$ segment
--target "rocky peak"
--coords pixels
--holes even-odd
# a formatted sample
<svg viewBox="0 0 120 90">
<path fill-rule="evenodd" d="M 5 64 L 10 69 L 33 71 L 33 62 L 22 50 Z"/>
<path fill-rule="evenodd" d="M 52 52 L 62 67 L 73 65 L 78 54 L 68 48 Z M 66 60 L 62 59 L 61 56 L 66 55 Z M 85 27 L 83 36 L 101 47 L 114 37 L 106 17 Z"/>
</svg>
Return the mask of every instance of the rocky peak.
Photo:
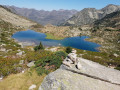
<svg viewBox="0 0 120 90">
<path fill-rule="evenodd" d="M 100 10 L 104 12 L 103 17 L 108 14 L 115 12 L 120 10 L 120 6 L 111 4 L 107 6 Z"/>
<path fill-rule="evenodd" d="M 47 76 L 45 78 L 43 82 L 39 88 L 39 90 L 120 90 L 120 71 L 119 71 L 106 67 L 94 62 L 81 58 L 77 57 L 76 50 L 73 50 L 73 52 L 69 54 L 68 55 L 59 69 L 54 72 L 51 73 Z"/>
<path fill-rule="evenodd" d="M 76 26 L 82 25 L 91 24 L 96 20 L 100 19 L 106 16 L 106 15 L 114 12 L 120 10 L 120 6 L 116 5 L 109 5 L 105 7 L 99 10 L 98 10 L 94 8 L 86 8 L 82 10 L 76 14 L 72 16 L 72 17 L 62 24 L 62 25 L 69 26 L 71 25 Z"/>
</svg>

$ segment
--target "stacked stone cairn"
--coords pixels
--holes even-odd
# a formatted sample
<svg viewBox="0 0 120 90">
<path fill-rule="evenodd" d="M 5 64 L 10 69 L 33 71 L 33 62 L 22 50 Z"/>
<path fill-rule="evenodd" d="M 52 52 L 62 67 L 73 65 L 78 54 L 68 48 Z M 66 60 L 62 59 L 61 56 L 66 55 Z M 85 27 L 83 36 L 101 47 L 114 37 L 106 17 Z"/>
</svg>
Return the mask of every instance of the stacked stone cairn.
<svg viewBox="0 0 120 90">
<path fill-rule="evenodd" d="M 64 59 L 63 64 L 71 68 L 74 66 L 78 69 L 82 68 L 81 67 L 81 65 L 79 61 L 78 62 L 79 58 L 77 56 L 76 52 L 77 52 L 74 48 L 71 53 L 69 53 L 67 57 Z"/>
</svg>

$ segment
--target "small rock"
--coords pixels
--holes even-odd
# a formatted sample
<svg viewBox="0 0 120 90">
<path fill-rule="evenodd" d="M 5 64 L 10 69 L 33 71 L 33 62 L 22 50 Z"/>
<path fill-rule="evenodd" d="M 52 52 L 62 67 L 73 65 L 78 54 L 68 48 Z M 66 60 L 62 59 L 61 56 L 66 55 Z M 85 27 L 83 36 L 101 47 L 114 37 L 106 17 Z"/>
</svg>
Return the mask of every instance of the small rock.
<svg viewBox="0 0 120 90">
<path fill-rule="evenodd" d="M 22 50 L 18 49 L 17 51 L 20 52 Z"/>
<path fill-rule="evenodd" d="M 30 90 L 34 90 L 36 87 L 36 85 L 34 84 L 30 86 L 29 89 Z"/>
<path fill-rule="evenodd" d="M 71 60 L 68 58 L 67 58 L 63 61 L 63 65 L 64 64 L 70 67 L 71 67 L 72 62 L 73 64 L 72 60 Z"/>
<path fill-rule="evenodd" d="M 72 60 L 73 62 L 74 63 L 75 63 L 77 58 L 77 54 L 73 53 L 69 53 L 71 54 L 68 54 L 68 58 Z"/>
<path fill-rule="evenodd" d="M 116 57 L 120 56 L 119 55 L 115 53 L 113 55 Z"/>
<path fill-rule="evenodd" d="M 16 70 L 20 72 L 22 71 L 22 67 L 17 67 Z"/>
<path fill-rule="evenodd" d="M 79 61 L 77 64 L 77 69 L 79 69 L 79 71 L 82 67 L 82 66 Z"/>
<path fill-rule="evenodd" d="M 20 56 L 24 53 L 22 51 L 16 54 L 16 55 Z"/>
<path fill-rule="evenodd" d="M 1 46 L 6 46 L 6 44 L 1 44 Z"/>
<path fill-rule="evenodd" d="M 23 69 L 22 73 L 26 72 L 24 71 Z"/>
<path fill-rule="evenodd" d="M 4 48 L 0 48 L 0 51 L 5 52 L 7 50 Z"/>
<path fill-rule="evenodd" d="M 3 76 L 1 74 L 0 79 L 0 81 L 3 80 Z"/>
<path fill-rule="evenodd" d="M 72 52 L 72 53 L 76 53 L 77 51 L 73 49 Z"/>
<path fill-rule="evenodd" d="M 24 60 L 20 60 L 19 63 L 20 65 L 24 64 Z"/>
<path fill-rule="evenodd" d="M 35 66 L 34 62 L 36 61 L 31 61 L 31 62 L 26 65 L 29 67 L 29 68 Z"/>
</svg>

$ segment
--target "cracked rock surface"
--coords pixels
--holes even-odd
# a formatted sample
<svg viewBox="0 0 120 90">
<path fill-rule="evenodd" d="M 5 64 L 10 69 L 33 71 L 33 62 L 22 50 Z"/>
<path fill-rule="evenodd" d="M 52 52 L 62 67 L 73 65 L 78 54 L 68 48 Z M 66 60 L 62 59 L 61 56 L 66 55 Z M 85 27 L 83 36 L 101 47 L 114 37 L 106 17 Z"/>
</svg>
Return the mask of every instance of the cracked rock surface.
<svg viewBox="0 0 120 90">
<path fill-rule="evenodd" d="M 120 90 L 120 71 L 106 67 L 94 62 L 81 58 L 78 58 L 76 55 L 77 60 L 76 58 L 77 61 L 69 59 L 73 56 L 71 56 L 69 57 L 68 57 L 62 62 L 64 63 L 60 68 L 46 76 L 44 80 L 39 88 L 39 90 Z M 72 61 L 75 61 L 75 63 L 72 63 Z M 73 54 L 69 54 L 71 55 Z"/>
</svg>

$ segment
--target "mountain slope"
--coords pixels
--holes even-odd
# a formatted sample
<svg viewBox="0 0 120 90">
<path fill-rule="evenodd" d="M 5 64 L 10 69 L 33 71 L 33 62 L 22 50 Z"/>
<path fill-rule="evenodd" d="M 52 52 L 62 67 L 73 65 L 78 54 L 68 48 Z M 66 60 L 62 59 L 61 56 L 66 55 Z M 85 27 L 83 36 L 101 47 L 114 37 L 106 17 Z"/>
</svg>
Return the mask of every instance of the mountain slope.
<svg viewBox="0 0 120 90">
<path fill-rule="evenodd" d="M 105 16 L 105 17 L 99 20 L 95 21 L 95 26 L 99 26 L 110 27 L 120 29 L 120 11 L 116 11 L 118 12 L 114 12 Z"/>
<path fill-rule="evenodd" d="M 104 8 L 100 10 L 98 10 L 94 8 L 86 8 L 82 10 L 69 19 L 64 23 L 61 25 L 69 26 L 70 25 L 77 26 L 82 25 L 91 24 L 96 20 L 100 19 L 106 16 L 106 15 L 116 11 L 120 10 L 120 6 L 114 5 L 109 5 Z"/>
<path fill-rule="evenodd" d="M 61 10 L 63 9 L 56 11 L 57 10 L 49 11 L 40 10 L 30 9 L 24 8 L 20 8 L 13 6 L 7 6 L 10 10 L 11 8 L 11 11 L 17 14 L 22 16 L 27 17 L 27 18 L 37 22 L 43 25 L 49 24 L 58 25 L 64 22 L 65 22 L 65 20 L 69 19 L 73 15 L 77 13 L 77 10 Z"/>
<path fill-rule="evenodd" d="M 10 10 L 2 6 L 0 6 L 0 19 L 1 19 L 6 22 L 8 22 L 15 26 L 20 27 L 29 27 L 36 24 L 36 23 L 22 17 L 15 14 L 11 12 L 10 11 Z"/>
</svg>

